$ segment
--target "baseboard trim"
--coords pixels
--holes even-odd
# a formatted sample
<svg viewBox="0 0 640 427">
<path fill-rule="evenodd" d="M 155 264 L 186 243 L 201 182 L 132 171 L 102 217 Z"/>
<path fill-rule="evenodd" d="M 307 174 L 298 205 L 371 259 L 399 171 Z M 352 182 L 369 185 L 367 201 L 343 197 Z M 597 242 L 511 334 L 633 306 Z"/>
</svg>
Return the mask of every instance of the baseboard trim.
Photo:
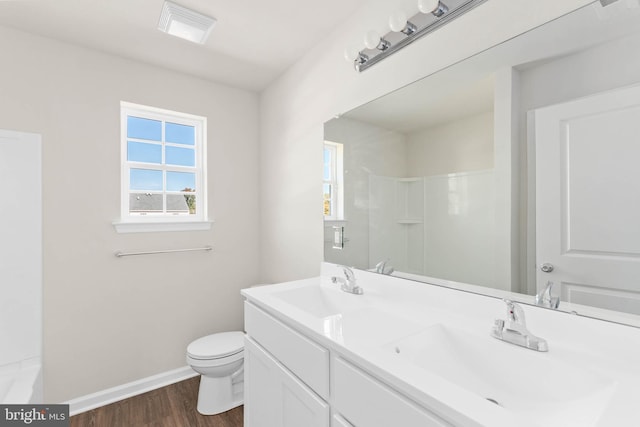
<svg viewBox="0 0 640 427">
<path fill-rule="evenodd" d="M 193 370 L 188 366 L 165 372 L 104 390 L 67 401 L 62 403 L 70 404 L 70 416 L 84 412 L 137 395 L 178 382 L 200 375 Z"/>
</svg>

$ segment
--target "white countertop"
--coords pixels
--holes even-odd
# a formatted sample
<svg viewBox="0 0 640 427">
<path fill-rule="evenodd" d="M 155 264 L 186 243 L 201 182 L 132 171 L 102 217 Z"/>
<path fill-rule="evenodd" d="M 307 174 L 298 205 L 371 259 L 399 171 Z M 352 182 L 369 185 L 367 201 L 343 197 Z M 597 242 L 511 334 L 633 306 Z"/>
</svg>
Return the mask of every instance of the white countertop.
<svg viewBox="0 0 640 427">
<path fill-rule="evenodd" d="M 543 354 L 494 339 L 489 334 L 495 319 L 506 319 L 506 305 L 499 299 L 361 271 L 356 272 L 358 284 L 364 288 L 364 295 L 353 295 L 341 291 L 338 285 L 331 283 L 330 276 L 338 273 L 333 265 L 323 263 L 323 276 L 292 282 L 242 290 L 245 298 L 336 353 L 342 355 L 392 387 L 456 425 L 467 426 L 615 427 L 640 426 L 640 329 L 530 306 L 523 306 L 529 331 L 548 341 L 549 351 Z M 441 348 L 419 348 L 422 342 L 449 336 L 450 331 L 463 346 L 450 353 Z M 471 378 L 475 373 L 492 383 L 505 385 L 494 389 L 502 396 L 480 396 Z M 448 354 L 461 359 L 464 367 L 446 359 Z M 505 406 L 498 406 L 485 399 L 494 398 Z M 470 374 L 456 379 L 468 369 Z M 458 373 L 456 365 L 465 368 Z"/>
</svg>

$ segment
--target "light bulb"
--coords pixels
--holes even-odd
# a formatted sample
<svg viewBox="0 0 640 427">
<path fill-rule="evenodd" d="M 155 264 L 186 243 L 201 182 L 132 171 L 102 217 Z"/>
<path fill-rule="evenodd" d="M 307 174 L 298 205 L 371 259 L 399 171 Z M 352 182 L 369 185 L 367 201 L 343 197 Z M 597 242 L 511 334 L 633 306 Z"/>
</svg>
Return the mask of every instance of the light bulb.
<svg viewBox="0 0 640 427">
<path fill-rule="evenodd" d="M 349 46 L 345 48 L 344 53 L 344 58 L 349 62 L 354 62 L 360 55 L 359 49 L 353 46 Z"/>
<path fill-rule="evenodd" d="M 400 10 L 395 12 L 390 16 L 389 21 L 389 26 L 392 31 L 396 32 L 400 32 L 405 29 L 407 22 L 407 18 L 404 12 Z"/>
<path fill-rule="evenodd" d="M 418 7 L 419 11 L 426 14 L 428 13 L 432 13 L 438 9 L 439 4 L 439 0 L 418 0 Z"/>
<path fill-rule="evenodd" d="M 377 31 L 373 30 L 367 32 L 364 38 L 364 42 L 365 46 L 369 49 L 376 49 L 380 43 L 381 42 L 381 38 Z"/>
</svg>

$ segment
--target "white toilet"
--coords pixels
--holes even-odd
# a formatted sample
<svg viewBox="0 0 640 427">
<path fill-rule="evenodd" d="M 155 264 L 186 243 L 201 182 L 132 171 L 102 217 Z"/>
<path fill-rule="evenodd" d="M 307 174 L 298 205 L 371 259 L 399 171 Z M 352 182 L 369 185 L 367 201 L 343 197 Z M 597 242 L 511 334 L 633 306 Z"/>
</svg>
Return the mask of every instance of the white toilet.
<svg viewBox="0 0 640 427">
<path fill-rule="evenodd" d="M 244 332 L 225 332 L 210 335 L 197 339 L 188 345 L 186 360 L 193 370 L 201 374 L 197 406 L 198 412 L 204 415 L 215 415 L 229 410 L 243 404 L 244 368 Z"/>
</svg>

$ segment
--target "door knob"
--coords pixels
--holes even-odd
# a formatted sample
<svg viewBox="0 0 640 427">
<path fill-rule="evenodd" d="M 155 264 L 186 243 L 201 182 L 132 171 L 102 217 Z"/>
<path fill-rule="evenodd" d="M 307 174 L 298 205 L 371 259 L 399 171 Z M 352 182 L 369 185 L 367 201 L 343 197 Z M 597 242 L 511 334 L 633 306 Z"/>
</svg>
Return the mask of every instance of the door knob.
<svg viewBox="0 0 640 427">
<path fill-rule="evenodd" d="M 540 268 L 542 272 L 549 273 L 553 271 L 554 270 L 554 266 L 552 264 L 548 263 L 543 263 Z"/>
</svg>

